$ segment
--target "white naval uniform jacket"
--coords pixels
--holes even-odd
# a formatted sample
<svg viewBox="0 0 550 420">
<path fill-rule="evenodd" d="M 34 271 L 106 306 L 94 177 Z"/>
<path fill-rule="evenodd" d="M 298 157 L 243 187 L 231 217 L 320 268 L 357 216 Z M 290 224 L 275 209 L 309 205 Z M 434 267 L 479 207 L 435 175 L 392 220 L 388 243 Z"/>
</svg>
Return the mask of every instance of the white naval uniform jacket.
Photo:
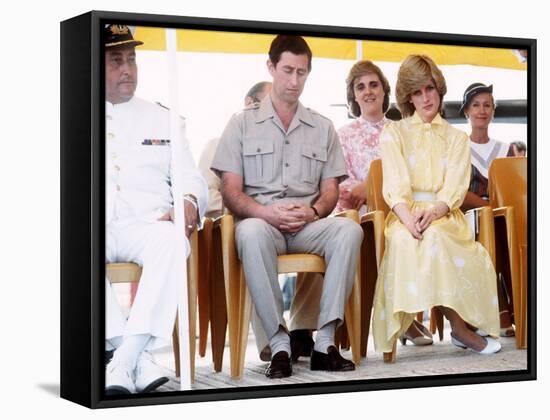
<svg viewBox="0 0 550 420">
<path fill-rule="evenodd" d="M 168 211 L 174 202 L 171 180 L 174 175 L 174 170 L 171 166 L 171 155 L 173 139 L 170 138 L 170 112 L 165 108 L 134 96 L 129 102 L 114 105 L 106 101 L 106 224 L 114 220 L 129 218 L 144 222 L 153 222 Z M 185 126 L 182 118 L 181 132 L 184 154 L 179 161 L 183 163 L 178 170 L 182 176 L 182 193 L 193 194 L 198 200 L 199 214 L 202 218 L 207 202 L 207 185 L 195 164 L 185 136 Z"/>
</svg>

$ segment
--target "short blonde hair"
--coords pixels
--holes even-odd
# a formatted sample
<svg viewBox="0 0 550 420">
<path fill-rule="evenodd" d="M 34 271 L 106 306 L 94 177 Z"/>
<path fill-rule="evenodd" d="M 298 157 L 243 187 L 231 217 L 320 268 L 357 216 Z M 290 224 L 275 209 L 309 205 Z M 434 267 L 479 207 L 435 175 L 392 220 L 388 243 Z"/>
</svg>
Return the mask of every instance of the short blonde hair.
<svg viewBox="0 0 550 420">
<path fill-rule="evenodd" d="M 355 63 L 350 70 L 346 80 L 346 87 L 347 101 L 349 108 L 351 114 L 356 117 L 359 117 L 361 113 L 360 108 L 355 99 L 354 86 L 355 80 L 367 74 L 376 74 L 380 81 L 385 94 L 384 97 L 382 110 L 385 114 L 389 107 L 389 100 L 391 88 L 387 79 L 379 67 L 369 60 L 363 60 Z"/>
<path fill-rule="evenodd" d="M 404 117 L 412 116 L 415 110 L 414 105 L 410 102 L 412 94 L 417 91 L 428 82 L 433 80 L 437 91 L 440 97 L 440 103 L 438 111 L 441 113 L 443 105 L 443 98 L 447 91 L 446 82 L 444 77 L 441 71 L 430 57 L 423 55 L 409 55 L 403 62 L 399 69 L 396 87 L 396 98 L 399 109 Z"/>
</svg>

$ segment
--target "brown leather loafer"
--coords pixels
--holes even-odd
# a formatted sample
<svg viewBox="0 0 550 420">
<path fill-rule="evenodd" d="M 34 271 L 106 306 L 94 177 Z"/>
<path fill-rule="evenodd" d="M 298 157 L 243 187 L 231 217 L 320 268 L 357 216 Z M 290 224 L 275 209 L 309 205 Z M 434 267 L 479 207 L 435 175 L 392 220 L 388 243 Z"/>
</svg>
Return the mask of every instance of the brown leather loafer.
<svg viewBox="0 0 550 420">
<path fill-rule="evenodd" d="M 270 364 L 267 368 L 265 372 L 266 377 L 273 379 L 278 378 L 282 378 L 291 376 L 292 372 L 292 367 L 290 357 L 286 351 L 280 351 L 273 356 Z"/>
<path fill-rule="evenodd" d="M 355 366 L 353 362 L 342 357 L 335 346 L 328 346 L 328 354 L 326 354 L 313 350 L 311 358 L 310 370 L 314 370 L 331 371 L 351 371 L 355 370 Z"/>
<path fill-rule="evenodd" d="M 309 330 L 303 329 L 296 330 L 290 331 L 290 341 L 292 362 L 296 362 L 301 356 L 306 357 L 311 357 L 312 349 L 313 351 L 314 342 L 310 334 Z"/>
</svg>

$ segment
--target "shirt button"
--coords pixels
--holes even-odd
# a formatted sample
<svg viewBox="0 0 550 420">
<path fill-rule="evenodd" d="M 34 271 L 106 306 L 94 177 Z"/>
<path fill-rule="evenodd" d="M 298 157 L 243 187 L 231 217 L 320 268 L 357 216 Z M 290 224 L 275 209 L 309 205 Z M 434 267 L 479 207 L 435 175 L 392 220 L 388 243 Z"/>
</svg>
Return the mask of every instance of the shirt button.
<svg viewBox="0 0 550 420">
<path fill-rule="evenodd" d="M 117 171 L 120 171 L 120 167 L 118 165 L 114 165 L 114 169 Z"/>
<path fill-rule="evenodd" d="M 289 144 L 291 143 L 287 140 L 286 139 L 285 144 L 289 145 L 287 144 Z"/>
<path fill-rule="evenodd" d="M 261 152 L 261 148 L 258 148 L 257 151 L 257 153 L 260 153 Z"/>
<path fill-rule="evenodd" d="M 289 163 L 285 163 L 285 167 L 289 167 L 290 166 Z"/>
<path fill-rule="evenodd" d="M 115 160 L 118 156 L 119 155 L 115 152 L 112 153 L 112 158 L 115 158 Z"/>
<path fill-rule="evenodd" d="M 314 158 L 317 157 L 316 153 L 313 153 L 312 155 Z"/>
<path fill-rule="evenodd" d="M 115 137 L 116 136 L 112 133 L 108 133 L 107 135 L 109 139 L 110 138 L 111 139 Z"/>
<path fill-rule="evenodd" d="M 112 120 L 112 116 L 108 115 L 106 115 L 106 119 L 108 120 Z"/>
<path fill-rule="evenodd" d="M 121 190 L 120 185 L 116 185 L 116 190 L 119 191 Z"/>
</svg>

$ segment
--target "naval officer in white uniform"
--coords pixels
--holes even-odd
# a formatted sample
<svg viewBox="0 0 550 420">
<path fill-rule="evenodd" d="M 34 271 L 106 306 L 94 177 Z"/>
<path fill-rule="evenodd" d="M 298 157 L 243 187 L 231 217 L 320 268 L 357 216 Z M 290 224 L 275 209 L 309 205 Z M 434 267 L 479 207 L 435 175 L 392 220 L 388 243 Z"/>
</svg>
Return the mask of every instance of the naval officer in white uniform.
<svg viewBox="0 0 550 420">
<path fill-rule="evenodd" d="M 135 47 L 143 42 L 135 40 L 129 28 L 123 25 L 107 25 L 105 29 L 106 140 L 106 262 L 135 262 L 143 267 L 138 289 L 128 317 L 124 315 L 108 280 L 106 278 L 106 350 L 116 350 L 106 368 L 106 395 L 151 391 L 168 380 L 154 362 L 149 350 L 169 343 L 177 309 L 177 288 L 176 267 L 180 258 L 187 258 L 190 244 L 185 240 L 186 252 L 177 251 L 176 236 L 185 233 L 187 238 L 200 220 L 207 203 L 207 184 L 196 167 L 186 141 L 182 139 L 184 146 L 184 155 L 180 157 L 181 167 L 171 168 L 172 142 L 177 140 L 171 138 L 169 112 L 165 107 L 134 97 L 137 84 L 137 71 Z M 171 181 L 177 171 L 182 184 L 186 232 L 178 232 L 172 220 L 174 199 Z M 182 121 L 182 136 L 185 133 Z"/>
</svg>

